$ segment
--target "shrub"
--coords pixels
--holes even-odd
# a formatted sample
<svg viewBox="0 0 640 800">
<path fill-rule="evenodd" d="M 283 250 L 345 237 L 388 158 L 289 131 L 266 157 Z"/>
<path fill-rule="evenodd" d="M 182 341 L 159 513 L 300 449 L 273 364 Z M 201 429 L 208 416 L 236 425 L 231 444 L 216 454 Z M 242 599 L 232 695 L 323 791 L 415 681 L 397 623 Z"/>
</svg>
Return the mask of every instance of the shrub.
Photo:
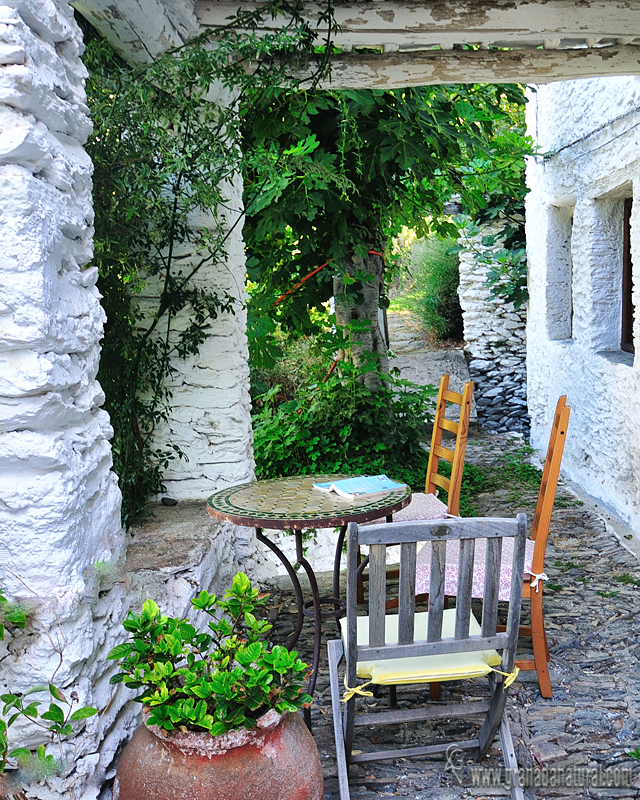
<svg viewBox="0 0 640 800">
<path fill-rule="evenodd" d="M 297 653 L 282 646 L 269 647 L 263 642 L 272 625 L 256 618 L 253 612 L 264 607 L 264 600 L 243 573 L 237 573 L 230 589 L 222 599 L 203 591 L 191 601 L 194 608 L 202 611 L 212 618 L 208 624 L 209 632 L 200 632 L 186 618 L 170 618 L 163 616 L 155 602 L 147 599 L 140 615 L 130 612 L 123 624 L 130 635 L 129 641 L 114 647 L 107 658 L 121 661 L 121 672 L 111 678 L 111 683 L 121 683 L 143 692 L 136 698 L 148 713 L 147 725 L 156 725 L 166 730 L 183 729 L 219 735 L 241 727 L 249 729 L 255 727 L 257 719 L 272 708 L 280 714 L 297 711 L 313 699 L 302 690 L 307 676 L 307 665 L 297 658 Z"/>
<path fill-rule="evenodd" d="M 458 256 L 449 252 L 450 248 L 456 243 L 452 240 L 441 240 L 434 235 L 414 242 L 406 259 L 410 279 L 405 289 L 405 297 L 395 305 L 407 308 L 420 316 L 427 327 L 438 340 L 461 339 L 463 334 L 463 325 L 462 312 L 458 297 L 459 275 Z"/>
<path fill-rule="evenodd" d="M 422 387 L 399 379 L 396 375 L 386 376 L 386 383 L 375 392 L 357 381 L 358 371 L 349 365 L 341 365 L 341 375 L 332 374 L 325 383 L 308 384 L 297 391 L 293 400 L 276 405 L 275 400 L 280 390 L 277 385 L 262 396 L 263 409 L 253 416 L 256 475 L 261 479 L 301 474 L 330 473 L 375 474 L 386 472 L 391 477 L 405 482 L 417 491 L 423 491 L 429 452 L 420 444 L 426 440 L 426 426 L 433 418 L 435 387 Z"/>
</svg>

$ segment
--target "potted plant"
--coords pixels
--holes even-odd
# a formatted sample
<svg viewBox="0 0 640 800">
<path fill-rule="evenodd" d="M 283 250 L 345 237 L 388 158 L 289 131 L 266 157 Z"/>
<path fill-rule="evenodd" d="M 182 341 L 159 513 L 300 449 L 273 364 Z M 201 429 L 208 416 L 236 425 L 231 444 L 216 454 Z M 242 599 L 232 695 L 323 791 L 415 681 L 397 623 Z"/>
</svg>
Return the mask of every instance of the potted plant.
<svg viewBox="0 0 640 800">
<path fill-rule="evenodd" d="M 230 800 L 252 798 L 263 800 L 322 800 L 322 772 L 316 746 L 298 711 L 313 699 L 302 690 L 308 666 L 282 646 L 267 647 L 263 639 L 272 626 L 253 614 L 264 602 L 245 575 L 238 572 L 223 599 L 203 591 L 190 603 L 211 617 L 206 633 L 198 630 L 189 620 L 163 617 L 156 603 L 147 599 L 139 616 L 131 612 L 123 624 L 131 639 L 113 649 L 108 658 L 121 660 L 121 671 L 110 679 L 142 692 L 135 699 L 143 704 L 146 724 L 139 727 L 121 758 L 114 784 L 113 800 Z"/>
</svg>

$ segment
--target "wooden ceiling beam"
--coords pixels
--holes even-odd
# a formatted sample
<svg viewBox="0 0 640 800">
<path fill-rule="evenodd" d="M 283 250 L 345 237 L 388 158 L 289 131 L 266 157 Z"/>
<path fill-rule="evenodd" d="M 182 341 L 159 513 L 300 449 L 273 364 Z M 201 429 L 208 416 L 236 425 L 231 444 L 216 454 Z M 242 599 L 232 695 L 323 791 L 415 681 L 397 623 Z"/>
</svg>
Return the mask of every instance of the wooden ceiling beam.
<svg viewBox="0 0 640 800">
<path fill-rule="evenodd" d="M 385 89 L 434 84 L 461 83 L 525 83 L 542 84 L 556 81 L 612 75 L 640 75 L 640 48 L 632 46 L 597 49 L 565 50 L 546 51 L 542 50 L 436 51 L 409 53 L 366 54 L 356 52 L 334 57 L 332 64 L 331 88 L 376 88 Z"/>
<path fill-rule="evenodd" d="M 337 2 L 334 6 L 335 21 L 340 28 L 334 38 L 335 43 L 344 47 L 371 46 L 452 48 L 466 44 L 475 44 L 484 47 L 522 47 L 531 49 L 542 46 L 551 49 L 579 46 L 592 46 L 600 43 L 626 45 L 635 40 L 640 44 L 640 0 L 449 0 L 378 0 L 365 2 Z M 196 16 L 204 28 L 224 26 L 238 9 L 251 10 L 264 4 L 251 0 L 196 0 Z M 326 24 L 318 22 L 327 8 L 323 3 L 308 0 L 302 4 L 302 13 L 313 26 L 317 25 L 320 39 L 326 30 Z"/>
</svg>

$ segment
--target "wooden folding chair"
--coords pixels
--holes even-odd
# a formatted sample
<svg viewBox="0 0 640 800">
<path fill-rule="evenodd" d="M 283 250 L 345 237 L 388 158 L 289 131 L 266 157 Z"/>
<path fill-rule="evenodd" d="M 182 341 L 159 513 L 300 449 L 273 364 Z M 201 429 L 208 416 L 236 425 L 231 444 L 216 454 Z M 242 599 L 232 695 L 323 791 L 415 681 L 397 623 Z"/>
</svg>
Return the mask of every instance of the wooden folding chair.
<svg viewBox="0 0 640 800">
<path fill-rule="evenodd" d="M 531 625 L 520 627 L 520 636 L 532 636 L 534 659 L 518 659 L 515 664 L 522 670 L 537 670 L 541 695 L 546 698 L 552 698 L 552 691 L 548 669 L 549 654 L 543 616 L 543 581 L 547 580 L 544 568 L 546 546 L 571 408 L 566 405 L 566 395 L 558 399 L 534 516 L 531 536 L 527 543 L 525 563 L 525 575 L 522 591 L 523 598 L 531 601 Z M 429 587 L 430 557 L 429 547 L 427 545 L 417 556 L 417 601 L 427 600 L 429 594 L 424 591 Z M 454 597 L 457 593 L 456 543 L 451 543 L 445 578 L 445 595 Z M 500 600 L 508 600 L 511 587 L 511 565 L 509 553 L 504 552 L 501 568 Z M 472 596 L 477 599 L 483 597 L 483 585 L 482 562 L 475 569 L 475 575 L 472 587 Z"/>
<path fill-rule="evenodd" d="M 425 482 L 425 493 L 413 493 L 410 505 L 393 515 L 393 521 L 405 521 L 438 518 L 444 517 L 448 514 L 458 515 L 459 511 L 461 485 L 473 395 L 474 385 L 471 381 L 466 382 L 462 394 L 448 390 L 450 375 L 442 375 L 434 419 L 430 451 Z M 364 571 L 365 565 L 360 570 L 358 582 L 358 602 L 364 603 L 364 593 L 363 582 L 369 580 L 369 575 Z M 456 436 L 453 450 L 442 445 L 443 430 L 452 433 Z M 445 416 L 448 404 L 457 405 L 460 409 L 457 422 L 449 419 Z M 449 477 L 439 474 L 441 459 L 451 464 L 451 472 Z M 447 492 L 447 505 L 437 499 L 436 494 L 440 488 Z M 391 569 L 386 573 L 389 579 L 398 577 L 398 569 Z"/>
<path fill-rule="evenodd" d="M 479 760 L 486 754 L 499 729 L 507 769 L 517 771 L 517 764 L 507 720 L 503 718 L 508 687 L 517 674 L 514 665 L 518 634 L 526 538 L 526 516 L 522 513 L 515 519 L 453 519 L 394 523 L 366 526 L 348 525 L 347 616 L 341 622 L 342 638 L 328 642 L 331 695 L 341 800 L 349 800 L 348 765 L 395 758 L 446 753 L 453 743 Z M 488 701 L 356 714 L 356 695 L 366 693 L 366 684 L 395 686 L 449 680 L 463 680 L 487 675 L 490 689 Z M 484 714 L 476 737 L 462 741 L 372 752 L 353 752 L 354 729 L 365 725 L 405 725 L 418 720 Z M 498 594 L 502 544 L 512 538 L 512 588 L 506 632 L 497 632 Z M 416 552 L 418 543 L 431 542 L 430 611 L 415 613 Z M 386 613 L 386 546 L 401 543 L 399 615 Z M 444 576 L 448 540 L 460 541 L 459 573 L 460 583 L 456 609 L 444 609 Z M 485 544 L 485 581 L 482 619 L 479 625 L 471 610 L 471 591 L 475 545 L 482 540 Z M 357 549 L 362 544 L 370 546 L 369 616 L 357 616 Z M 343 699 L 338 670 L 342 659 L 346 660 Z M 522 790 L 513 786 L 512 798 L 524 798 Z M 357 678 L 368 681 L 358 686 Z"/>
</svg>

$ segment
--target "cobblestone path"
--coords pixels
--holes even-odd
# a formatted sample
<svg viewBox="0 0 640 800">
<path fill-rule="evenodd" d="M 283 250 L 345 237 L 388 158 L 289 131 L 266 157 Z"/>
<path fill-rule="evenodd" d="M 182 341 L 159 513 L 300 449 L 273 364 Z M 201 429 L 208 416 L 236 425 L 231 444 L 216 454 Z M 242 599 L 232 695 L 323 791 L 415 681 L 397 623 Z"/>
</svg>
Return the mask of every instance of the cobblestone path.
<svg viewBox="0 0 640 800">
<path fill-rule="evenodd" d="M 551 657 L 550 668 L 554 693 L 553 700 L 541 699 L 534 672 L 522 672 L 513 687 L 508 711 L 521 769 L 530 769 L 530 779 L 550 782 L 553 770 L 564 769 L 563 786 L 539 786 L 526 789 L 527 798 L 640 798 L 640 761 L 626 755 L 640 747 L 639 680 L 640 564 L 602 519 L 581 504 L 567 489 L 560 486 L 553 515 L 546 562 L 545 610 Z M 506 787 L 473 786 L 472 765 L 464 765 L 460 784 L 441 759 L 415 758 L 357 766 L 351 769 L 352 795 L 359 800 L 396 796 L 412 797 L 418 800 L 456 800 L 508 796 Z M 312 717 L 325 775 L 325 800 L 338 798 L 327 671 L 322 668 Z M 427 734 L 443 740 L 449 735 L 461 736 L 468 723 L 444 720 L 433 724 L 384 729 L 360 729 L 362 733 L 355 746 L 363 751 L 376 744 L 416 742 Z M 535 492 L 501 488 L 479 495 L 475 511 L 480 515 L 511 516 L 522 510 L 531 518 L 536 502 Z M 523 441 L 505 436 L 473 435 L 467 451 L 467 464 L 487 464 L 519 449 Z M 274 590 L 271 614 L 277 637 L 284 637 L 292 628 L 294 597 L 283 590 Z M 618 768 L 617 778 L 632 777 L 629 786 L 576 786 L 586 775 L 575 768 Z M 398 691 L 399 706 L 428 702 L 428 692 L 409 687 Z M 310 657 L 312 627 L 308 621 L 298 648 L 304 657 Z M 500 769 L 503 760 L 497 746 L 481 766 Z M 382 692 L 381 697 L 358 701 L 386 707 L 389 697 Z M 468 682 L 464 689 L 481 695 L 485 687 L 479 682 Z M 455 696 L 456 684 L 443 684 L 443 699 Z M 330 638 L 337 637 L 334 623 L 325 623 L 325 634 Z M 526 651 L 528 642 L 522 639 L 522 651 Z M 524 602 L 524 618 L 529 612 Z"/>
</svg>

